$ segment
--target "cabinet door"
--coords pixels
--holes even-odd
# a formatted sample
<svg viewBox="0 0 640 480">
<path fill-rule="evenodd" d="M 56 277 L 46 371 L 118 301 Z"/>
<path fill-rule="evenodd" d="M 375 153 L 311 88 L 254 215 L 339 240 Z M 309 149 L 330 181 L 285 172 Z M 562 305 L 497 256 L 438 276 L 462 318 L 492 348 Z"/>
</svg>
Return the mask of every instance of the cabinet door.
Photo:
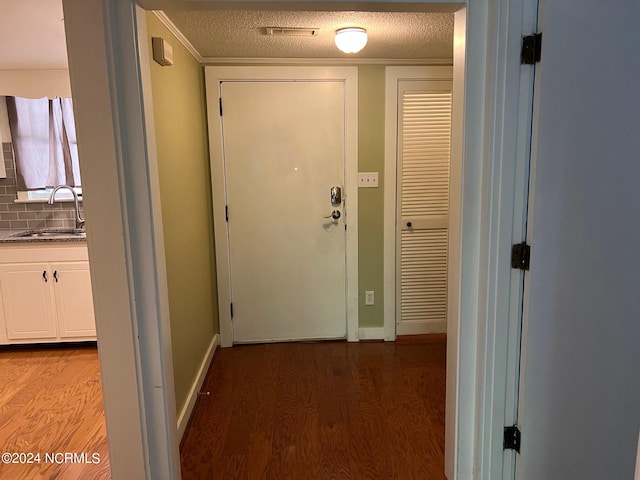
<svg viewBox="0 0 640 480">
<path fill-rule="evenodd" d="M 0 266 L 0 288 L 2 292 L 4 314 L 8 340 L 33 339 L 48 339 L 57 337 L 53 291 L 50 284 L 53 280 L 48 264 L 42 263 L 26 263 Z"/>
<path fill-rule="evenodd" d="M 96 333 L 89 266 L 88 262 L 65 262 L 63 263 L 55 263 L 51 265 L 58 319 L 59 336 L 63 338 L 82 337 L 95 337 Z"/>
</svg>

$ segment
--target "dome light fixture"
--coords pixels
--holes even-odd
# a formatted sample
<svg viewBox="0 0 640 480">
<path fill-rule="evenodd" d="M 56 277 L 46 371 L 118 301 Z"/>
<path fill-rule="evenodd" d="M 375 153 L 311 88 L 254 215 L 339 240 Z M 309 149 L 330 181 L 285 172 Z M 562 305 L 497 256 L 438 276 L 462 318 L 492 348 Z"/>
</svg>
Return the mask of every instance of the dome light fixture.
<svg viewBox="0 0 640 480">
<path fill-rule="evenodd" d="M 367 43 L 368 37 L 365 29 L 356 27 L 352 27 L 348 28 L 343 28 L 336 31 L 335 39 L 336 47 L 345 53 L 356 53 L 363 49 Z"/>
</svg>

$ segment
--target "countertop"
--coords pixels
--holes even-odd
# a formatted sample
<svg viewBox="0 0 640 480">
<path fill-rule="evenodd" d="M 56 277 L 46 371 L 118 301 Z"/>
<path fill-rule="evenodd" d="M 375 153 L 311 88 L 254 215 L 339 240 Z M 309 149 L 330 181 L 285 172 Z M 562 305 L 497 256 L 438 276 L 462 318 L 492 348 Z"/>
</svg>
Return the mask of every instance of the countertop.
<svg viewBox="0 0 640 480">
<path fill-rule="evenodd" d="M 40 243 L 63 242 L 86 242 L 86 233 L 77 234 L 69 233 L 61 233 L 54 236 L 23 236 L 35 232 L 66 232 L 62 229 L 28 229 L 24 230 L 0 230 L 0 243 L 9 243 L 13 244 L 18 243 Z"/>
</svg>

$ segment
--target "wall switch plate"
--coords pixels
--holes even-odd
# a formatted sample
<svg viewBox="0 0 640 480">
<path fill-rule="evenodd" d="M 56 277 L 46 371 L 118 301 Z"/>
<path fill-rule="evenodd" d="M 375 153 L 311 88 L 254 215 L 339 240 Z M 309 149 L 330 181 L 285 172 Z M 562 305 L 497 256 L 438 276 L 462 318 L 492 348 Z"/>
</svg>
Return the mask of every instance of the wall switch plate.
<svg viewBox="0 0 640 480">
<path fill-rule="evenodd" d="M 374 305 L 375 300 L 374 295 L 374 291 L 365 291 L 365 305 Z"/>
<path fill-rule="evenodd" d="M 358 172 L 358 188 L 378 188 L 378 172 Z"/>
</svg>

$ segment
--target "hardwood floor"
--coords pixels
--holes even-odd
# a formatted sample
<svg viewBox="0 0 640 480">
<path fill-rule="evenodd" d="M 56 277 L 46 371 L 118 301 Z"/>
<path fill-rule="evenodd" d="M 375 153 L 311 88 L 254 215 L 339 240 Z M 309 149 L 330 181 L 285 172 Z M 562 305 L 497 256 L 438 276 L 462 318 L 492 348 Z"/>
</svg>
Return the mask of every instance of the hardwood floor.
<svg viewBox="0 0 640 480">
<path fill-rule="evenodd" d="M 22 464 L 16 463 L 12 464 L 0 463 L 0 479 L 16 480 L 25 479 L 110 479 L 109 465 L 97 350 L 95 346 L 74 346 L 61 348 L 10 348 L 4 347 L 0 350 L 0 452 L 33 454 L 40 453 L 40 463 Z M 65 453 L 78 454 L 73 460 L 60 455 Z"/>
<path fill-rule="evenodd" d="M 445 344 L 411 340 L 412 342 L 351 344 L 343 342 L 274 344 L 237 347 L 219 350 L 203 387 L 210 395 L 200 396 L 181 449 L 182 471 L 184 480 L 284 479 L 408 479 L 444 480 Z M 61 348 L 0 348 L 0 452 L 41 453 L 40 463 L 0 465 L 0 479 L 109 479 L 110 475 L 97 352 L 95 347 L 82 346 Z M 45 462 L 44 453 L 66 453 L 86 454 L 83 462 L 69 463 Z M 94 452 L 99 455 L 100 463 L 91 463 Z"/>
<path fill-rule="evenodd" d="M 184 480 L 202 480 L 269 479 L 278 480 L 337 479 L 369 479 L 444 480 L 445 346 L 444 342 L 426 343 L 412 341 L 405 343 L 294 343 L 242 346 L 218 350 L 203 387 L 210 395 L 200 395 L 181 448 L 182 475 Z"/>
</svg>

